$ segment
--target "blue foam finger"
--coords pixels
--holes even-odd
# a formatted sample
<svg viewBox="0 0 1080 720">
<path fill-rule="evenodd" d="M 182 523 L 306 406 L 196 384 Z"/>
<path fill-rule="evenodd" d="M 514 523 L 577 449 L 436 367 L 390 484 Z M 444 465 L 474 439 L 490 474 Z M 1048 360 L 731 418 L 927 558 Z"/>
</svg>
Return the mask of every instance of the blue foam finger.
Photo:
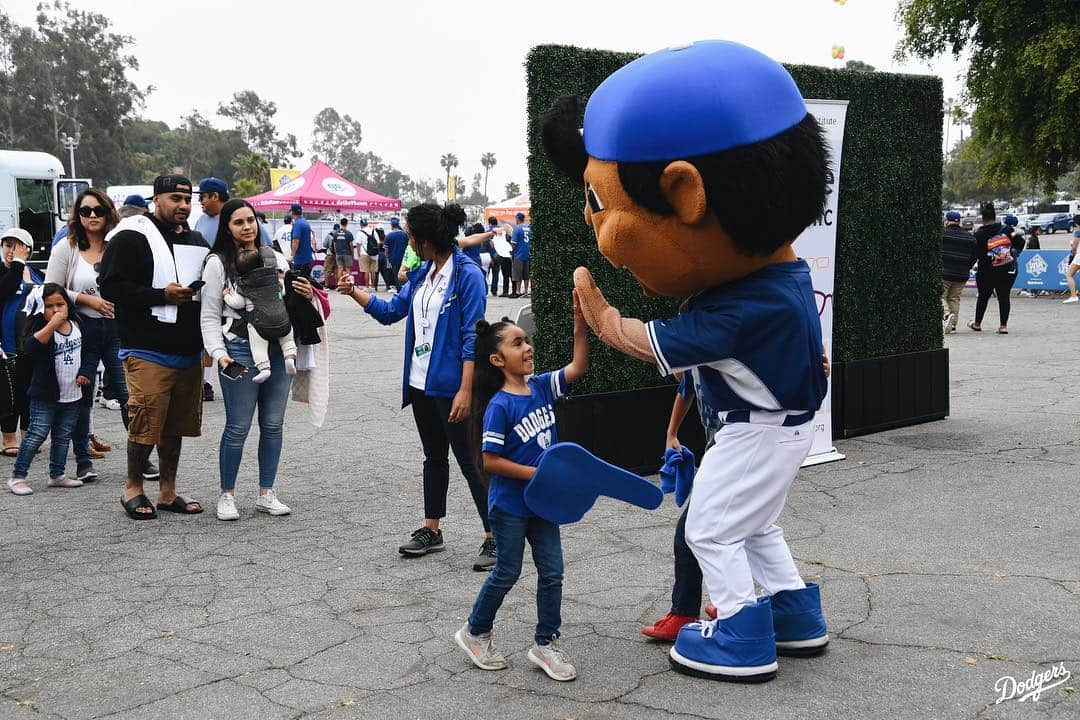
<svg viewBox="0 0 1080 720">
<path fill-rule="evenodd" d="M 683 446 L 682 451 L 682 460 L 675 468 L 675 502 L 678 507 L 681 507 L 690 495 L 696 470 L 696 461 L 694 455 L 689 448 Z"/>
<path fill-rule="evenodd" d="M 575 443 L 557 443 L 546 450 L 538 463 L 536 472 L 525 488 L 524 499 L 529 508 L 540 517 L 557 524 L 567 524 L 579 521 L 595 503 L 600 494 L 647 509 L 656 509 L 662 503 L 663 492 L 644 478 L 605 462 Z"/>
</svg>

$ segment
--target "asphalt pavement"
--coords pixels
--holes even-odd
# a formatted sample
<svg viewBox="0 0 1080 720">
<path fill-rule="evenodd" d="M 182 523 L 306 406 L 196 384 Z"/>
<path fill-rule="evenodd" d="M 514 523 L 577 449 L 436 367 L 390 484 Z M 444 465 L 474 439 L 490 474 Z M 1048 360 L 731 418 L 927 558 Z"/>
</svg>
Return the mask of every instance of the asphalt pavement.
<svg viewBox="0 0 1080 720">
<path fill-rule="evenodd" d="M 206 404 L 203 437 L 184 442 L 179 489 L 204 503 L 204 515 L 134 523 L 120 509 L 124 436 L 117 412 L 96 410 L 97 431 L 118 446 L 99 466 L 101 481 L 76 490 L 45 489 L 46 456 L 39 456 L 31 471 L 32 497 L 0 496 L 0 718 L 581 718 L 898 718 L 1080 718 L 1080 543 L 1078 377 L 1080 309 L 1051 298 L 1015 299 L 1009 336 L 996 335 L 996 306 L 979 335 L 964 328 L 950 337 L 952 415 L 947 420 L 837 443 L 846 460 L 801 471 L 780 521 L 805 578 L 820 582 L 832 640 L 827 653 L 813 660 L 781 659 L 777 680 L 753 687 L 683 677 L 669 670 L 666 645 L 649 642 L 638 629 L 669 610 L 671 542 L 678 511 L 670 500 L 653 513 L 603 500 L 582 522 L 565 528 L 564 645 L 580 676 L 572 684 L 551 681 L 525 658 L 535 620 L 535 575 L 529 564 L 499 614 L 495 639 L 512 666 L 501 673 L 474 669 L 450 637 L 462 625 L 484 576 L 470 569 L 483 536 L 463 479 L 453 467 L 444 553 L 406 560 L 396 550 L 421 520 L 420 446 L 410 413 L 399 408 L 403 326 L 380 327 L 349 302 L 334 295 L 330 331 L 332 398 L 324 427 L 312 427 L 303 404 L 289 406 L 278 492 L 294 513 L 276 519 L 256 512 L 255 432 L 236 488 L 242 519 L 230 524 L 216 520 L 217 451 L 224 415 L 220 400 Z M 1025 695 L 1031 676 L 1049 672 L 1041 695 L 996 702 L 1013 681 Z M 500 299 L 490 303 L 489 316 L 500 316 L 523 303 Z M 962 318 L 970 319 L 975 298 L 964 295 Z"/>
</svg>

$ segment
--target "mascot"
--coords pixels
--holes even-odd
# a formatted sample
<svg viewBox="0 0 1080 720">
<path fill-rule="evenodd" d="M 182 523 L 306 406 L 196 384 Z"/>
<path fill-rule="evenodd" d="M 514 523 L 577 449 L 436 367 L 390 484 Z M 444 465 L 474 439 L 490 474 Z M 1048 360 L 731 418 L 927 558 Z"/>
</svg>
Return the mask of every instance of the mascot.
<svg viewBox="0 0 1080 720">
<path fill-rule="evenodd" d="M 775 677 L 777 653 L 806 656 L 822 652 L 829 641 L 817 586 L 803 583 L 777 522 L 790 485 L 813 443 L 812 419 L 827 393 L 827 367 L 809 269 L 793 252 L 792 241 L 824 212 L 829 158 L 822 131 L 788 72 L 771 58 L 735 42 L 705 41 L 648 54 L 614 72 L 591 94 L 580 131 L 578 99 L 561 97 L 542 119 L 542 140 L 552 163 L 585 189 L 584 221 L 594 229 L 600 251 L 615 267 L 628 269 L 647 295 L 690 298 L 677 316 L 647 323 L 623 316 L 607 302 L 587 269 L 578 267 L 573 278 L 587 323 L 604 343 L 657 367 L 662 375 L 691 372 L 705 426 L 723 423 L 694 478 L 685 532 L 717 614 L 714 621 L 684 625 L 670 652 L 671 665 L 679 672 L 718 680 L 760 682 Z M 756 597 L 755 580 L 765 590 Z"/>
</svg>

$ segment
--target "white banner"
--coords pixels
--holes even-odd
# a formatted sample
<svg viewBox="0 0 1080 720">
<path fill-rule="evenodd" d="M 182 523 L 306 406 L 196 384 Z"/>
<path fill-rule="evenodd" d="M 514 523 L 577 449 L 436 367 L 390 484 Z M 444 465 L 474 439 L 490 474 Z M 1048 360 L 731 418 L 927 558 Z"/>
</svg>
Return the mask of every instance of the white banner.
<svg viewBox="0 0 1080 720">
<path fill-rule="evenodd" d="M 831 159 L 825 212 L 820 220 L 808 228 L 795 240 L 794 247 L 797 255 L 806 260 L 810 268 L 826 352 L 832 360 L 833 293 L 836 256 L 837 213 L 845 122 L 848 102 L 836 100 L 806 100 L 807 107 L 823 128 Z M 831 430 L 831 377 L 827 393 L 814 418 L 814 438 L 811 452 L 803 466 L 844 459 L 834 448 Z"/>
</svg>

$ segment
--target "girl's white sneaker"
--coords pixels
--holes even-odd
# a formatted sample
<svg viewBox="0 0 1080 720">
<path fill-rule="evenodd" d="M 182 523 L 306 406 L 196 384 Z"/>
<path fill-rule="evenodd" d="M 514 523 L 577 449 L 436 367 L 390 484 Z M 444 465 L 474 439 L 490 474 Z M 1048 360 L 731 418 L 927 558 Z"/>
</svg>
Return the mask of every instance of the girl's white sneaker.
<svg viewBox="0 0 1080 720">
<path fill-rule="evenodd" d="M 32 488 L 30 488 L 25 479 L 9 478 L 7 481 L 7 487 L 14 495 L 23 496 L 33 494 Z"/>
<path fill-rule="evenodd" d="M 80 480 L 74 478 L 70 478 L 65 475 L 55 478 L 50 478 L 47 484 L 48 487 L 71 488 L 81 487 L 84 483 Z"/>
<path fill-rule="evenodd" d="M 259 494 L 256 503 L 256 510 L 267 513 L 273 516 L 280 516 L 289 514 L 291 509 L 275 497 L 273 490 L 269 490 L 266 494 Z"/>
<path fill-rule="evenodd" d="M 235 501 L 234 494 L 222 493 L 219 498 L 216 512 L 218 519 L 223 521 L 238 520 L 240 516 Z"/>
</svg>

